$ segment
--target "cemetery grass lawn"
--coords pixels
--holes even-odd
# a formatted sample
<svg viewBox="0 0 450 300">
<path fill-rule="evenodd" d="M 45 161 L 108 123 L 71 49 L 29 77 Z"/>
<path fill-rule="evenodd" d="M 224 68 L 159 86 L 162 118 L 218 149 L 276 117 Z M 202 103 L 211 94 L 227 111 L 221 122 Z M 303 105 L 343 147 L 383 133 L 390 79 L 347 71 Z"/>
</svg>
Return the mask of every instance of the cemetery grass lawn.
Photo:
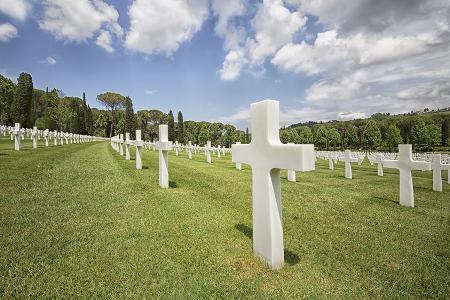
<svg viewBox="0 0 450 300">
<path fill-rule="evenodd" d="M 38 150 L 32 150 L 30 140 L 25 140 L 21 152 L 12 151 L 13 143 L 9 138 L 0 137 L 0 298 L 50 297 L 55 298 L 81 297 L 148 298 L 281 298 L 446 298 L 449 294 L 450 279 L 449 230 L 450 186 L 444 183 L 444 193 L 432 192 L 431 172 L 414 172 L 416 203 L 415 209 L 398 206 L 398 175 L 396 171 L 385 169 L 385 177 L 377 177 L 375 167 L 368 164 L 353 169 L 354 180 L 343 178 L 343 164 L 339 163 L 334 171 L 327 170 L 327 161 L 318 160 L 315 172 L 297 174 L 297 183 L 286 181 L 286 173 L 282 171 L 282 190 L 286 265 L 279 271 L 270 270 L 252 256 L 251 171 L 246 164 L 241 172 L 235 170 L 229 155 L 219 160 L 213 155 L 213 165 L 207 165 L 202 152 L 189 161 L 184 151 L 178 158 L 171 151 L 169 161 L 171 188 L 165 191 L 158 187 L 157 151 L 143 150 L 143 170 L 135 170 L 134 149 L 130 162 L 112 151 L 108 143 L 76 144 L 45 148 L 41 139 Z"/>
</svg>

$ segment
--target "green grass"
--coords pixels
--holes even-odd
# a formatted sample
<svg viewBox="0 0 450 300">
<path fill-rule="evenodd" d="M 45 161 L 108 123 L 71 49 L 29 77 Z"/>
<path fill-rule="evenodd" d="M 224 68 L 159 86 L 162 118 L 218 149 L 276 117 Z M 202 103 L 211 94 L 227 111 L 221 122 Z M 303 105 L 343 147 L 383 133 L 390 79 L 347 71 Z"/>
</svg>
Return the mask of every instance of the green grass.
<svg viewBox="0 0 450 300">
<path fill-rule="evenodd" d="M 108 143 L 76 144 L 45 148 L 41 140 L 38 149 L 32 150 L 30 141 L 26 140 L 20 152 L 13 151 L 13 142 L 2 137 L 0 141 L 0 298 L 48 297 L 55 298 L 81 297 L 146 298 L 327 298 L 446 298 L 449 294 L 450 279 L 449 230 L 450 186 L 444 183 L 444 193 L 432 192 L 431 172 L 414 172 L 416 208 L 411 209 L 398 205 L 398 174 L 386 168 L 384 177 L 377 177 L 375 165 L 354 166 L 353 181 L 343 178 L 343 163 L 338 164 L 335 171 L 328 170 L 326 161 L 318 160 L 315 172 L 297 173 L 297 183 L 286 181 L 286 173 L 282 172 L 282 190 L 286 263 L 282 270 L 273 271 L 253 257 L 251 234 L 251 169 L 245 165 L 243 171 L 236 171 L 228 156 L 219 160 L 214 156 L 212 165 L 207 164 L 201 152 L 190 162 L 184 152 L 177 158 L 172 151 L 169 160 L 171 188 L 163 191 L 158 185 L 158 153 L 144 149 L 143 170 L 136 170 L 134 160 L 128 162 L 113 151 Z"/>
</svg>

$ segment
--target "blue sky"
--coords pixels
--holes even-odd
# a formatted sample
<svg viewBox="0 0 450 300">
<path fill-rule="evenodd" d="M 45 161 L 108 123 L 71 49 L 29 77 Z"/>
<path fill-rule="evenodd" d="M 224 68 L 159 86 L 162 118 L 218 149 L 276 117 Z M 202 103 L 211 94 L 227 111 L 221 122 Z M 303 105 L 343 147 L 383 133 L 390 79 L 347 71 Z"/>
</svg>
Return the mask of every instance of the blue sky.
<svg viewBox="0 0 450 300">
<path fill-rule="evenodd" d="M 347 119 L 370 116 L 374 112 L 404 112 L 416 109 L 445 107 L 450 104 L 449 21 L 450 10 L 448 1 L 399 1 L 376 1 L 364 0 L 348 2 L 338 0 L 322 1 L 278 0 L 256 1 L 234 0 L 142 0 L 130 1 L 82 0 L 0 0 L 0 73 L 14 79 L 22 71 L 32 73 L 35 87 L 43 89 L 47 86 L 61 89 L 66 95 L 79 96 L 85 91 L 91 106 L 98 107 L 95 96 L 110 90 L 133 98 L 135 110 L 153 108 L 183 112 L 185 119 L 229 122 L 243 128 L 249 123 L 249 103 L 265 99 L 275 99 L 281 101 L 281 123 L 286 124 L 311 120 Z"/>
</svg>

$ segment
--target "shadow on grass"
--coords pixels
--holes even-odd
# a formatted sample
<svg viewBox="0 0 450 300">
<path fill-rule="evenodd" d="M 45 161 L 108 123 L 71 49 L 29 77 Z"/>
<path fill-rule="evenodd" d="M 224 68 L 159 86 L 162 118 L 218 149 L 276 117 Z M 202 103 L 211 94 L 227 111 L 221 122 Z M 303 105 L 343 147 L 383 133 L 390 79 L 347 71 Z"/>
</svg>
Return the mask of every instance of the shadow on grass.
<svg viewBox="0 0 450 300">
<path fill-rule="evenodd" d="M 295 253 L 287 249 L 284 249 L 284 256 L 285 260 L 288 264 L 292 266 L 295 265 L 300 262 L 300 257 Z M 251 239 L 252 239 L 252 228 L 244 224 L 237 224 L 236 223 L 235 228 L 241 232 L 246 236 Z"/>
<path fill-rule="evenodd" d="M 176 182 L 174 181 L 169 181 L 169 187 L 172 188 L 177 188 L 178 186 Z"/>
</svg>

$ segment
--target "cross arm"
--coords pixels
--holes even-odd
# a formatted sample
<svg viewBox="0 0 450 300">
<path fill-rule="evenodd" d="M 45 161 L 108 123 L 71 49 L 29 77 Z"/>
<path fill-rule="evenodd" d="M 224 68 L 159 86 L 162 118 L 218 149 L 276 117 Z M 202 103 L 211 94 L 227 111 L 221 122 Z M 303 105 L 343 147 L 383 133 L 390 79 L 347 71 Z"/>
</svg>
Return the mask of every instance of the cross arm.
<svg viewBox="0 0 450 300">
<path fill-rule="evenodd" d="M 396 160 L 381 160 L 382 166 L 386 168 L 394 168 L 398 169 L 399 167 L 398 161 Z"/>
<path fill-rule="evenodd" d="M 248 163 L 251 161 L 252 153 L 251 145 L 249 144 L 233 144 L 232 147 L 232 162 L 234 163 L 238 162 L 243 163 Z"/>
<path fill-rule="evenodd" d="M 271 159 L 272 168 L 276 168 L 292 170 L 303 171 L 310 171 L 315 169 L 314 160 L 314 145 L 310 144 L 304 144 L 300 145 L 296 144 L 278 144 L 274 145 L 271 145 L 272 155 L 270 156 L 274 159 Z"/>
</svg>

